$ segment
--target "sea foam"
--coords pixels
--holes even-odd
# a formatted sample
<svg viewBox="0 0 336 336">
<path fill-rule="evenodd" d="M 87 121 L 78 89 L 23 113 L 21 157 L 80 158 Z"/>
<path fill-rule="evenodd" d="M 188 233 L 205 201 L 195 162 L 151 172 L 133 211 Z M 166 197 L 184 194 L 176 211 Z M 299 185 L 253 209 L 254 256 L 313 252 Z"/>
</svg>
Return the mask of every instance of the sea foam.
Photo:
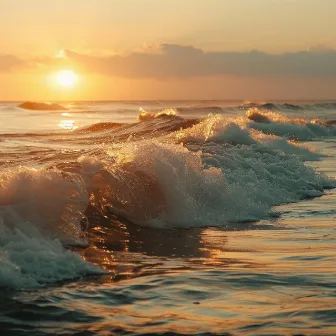
<svg viewBox="0 0 336 336">
<path fill-rule="evenodd" d="M 90 171 L 89 163 L 84 162 L 78 171 L 78 165 L 70 166 L 61 170 L 55 168 L 51 169 L 32 169 L 22 168 L 16 171 L 10 171 L 0 176 L 1 185 L 0 190 L 0 287 L 8 287 L 17 289 L 24 288 L 39 287 L 50 283 L 77 278 L 84 275 L 102 273 L 100 269 L 83 260 L 77 253 L 65 250 L 64 245 L 87 245 L 87 239 L 82 231 L 81 222 L 85 217 L 84 213 L 89 203 L 87 186 L 84 173 Z"/>
<path fill-rule="evenodd" d="M 127 141 L 117 148 L 108 146 L 92 152 L 90 156 L 84 156 L 73 162 L 61 163 L 50 169 L 33 170 L 23 169 L 2 175 L 2 187 L 0 191 L 0 199 L 5 208 L 11 207 L 23 222 L 32 222 L 41 231 L 46 230 L 48 236 L 59 235 L 61 240 L 80 241 L 85 220 L 85 211 L 89 204 L 99 212 L 106 212 L 137 225 L 157 227 L 183 227 L 224 225 L 229 222 L 256 221 L 272 215 L 272 206 L 287 202 L 293 202 L 308 197 L 322 196 L 324 188 L 332 187 L 335 183 L 324 175 L 305 165 L 303 161 L 320 159 L 320 154 L 278 136 L 265 134 L 252 128 L 247 118 L 229 118 L 222 115 L 211 115 L 193 126 L 163 135 L 160 139 L 148 138 L 143 140 Z M 138 127 L 142 133 L 148 122 L 153 128 L 153 119 L 142 123 Z M 2 214 L 6 223 L 11 221 L 10 215 Z"/>
<path fill-rule="evenodd" d="M 47 169 L 35 169 L 21 168 L 17 170 L 8 171 L 0 175 L 1 186 L 0 189 L 0 215 L 6 224 L 10 225 L 14 225 L 18 222 L 32 222 L 42 232 L 44 231 L 52 237 L 77 240 L 80 239 L 80 222 L 89 203 L 87 179 L 82 166 L 78 165 L 69 165 L 68 167 L 63 165 L 62 169 L 53 168 Z"/>
<path fill-rule="evenodd" d="M 72 280 L 87 275 L 102 274 L 103 270 L 87 262 L 78 254 L 65 249 L 59 240 L 47 238 L 39 232 L 37 228 L 31 223 L 26 222 L 18 223 L 14 226 L 8 226 L 4 224 L 4 220 L 0 218 L 0 287 L 16 289 L 34 288 L 57 282 L 68 280 Z"/>
<path fill-rule="evenodd" d="M 110 212 L 118 217 L 139 225 L 157 227 L 178 227 L 215 226 L 234 221 L 256 221 L 271 215 L 272 206 L 287 202 L 292 202 L 309 197 L 322 196 L 324 188 L 333 186 L 334 182 L 304 164 L 304 160 L 318 159 L 319 155 L 277 137 L 269 137 L 243 128 L 232 122 L 225 123 L 220 127 L 218 117 L 216 123 L 209 119 L 210 125 L 197 125 L 192 128 L 176 133 L 178 143 L 183 138 L 183 144 L 167 143 L 151 140 L 140 141 L 124 145 L 121 151 L 113 153 L 111 158 L 105 157 L 102 169 L 96 178 L 95 200 L 101 209 L 107 208 Z M 186 134 L 181 139 L 181 132 Z"/>
<path fill-rule="evenodd" d="M 308 120 L 297 118 L 289 118 L 277 113 L 264 111 L 262 112 L 255 108 L 252 108 L 247 113 L 247 117 L 252 121 L 248 125 L 249 127 L 260 131 L 267 134 L 273 134 L 282 137 L 303 141 L 315 140 L 320 138 L 332 136 L 336 136 L 336 129 L 317 119 L 312 120 Z"/>
</svg>

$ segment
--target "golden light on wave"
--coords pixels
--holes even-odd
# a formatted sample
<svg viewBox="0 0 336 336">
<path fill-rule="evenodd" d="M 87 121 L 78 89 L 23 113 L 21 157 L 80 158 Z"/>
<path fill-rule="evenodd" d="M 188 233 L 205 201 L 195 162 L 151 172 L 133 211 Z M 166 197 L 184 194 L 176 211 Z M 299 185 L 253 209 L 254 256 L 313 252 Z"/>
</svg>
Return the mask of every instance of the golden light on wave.
<svg viewBox="0 0 336 336">
<path fill-rule="evenodd" d="M 75 73 L 73 71 L 69 70 L 66 70 L 59 72 L 56 77 L 56 80 L 58 84 L 64 87 L 69 87 L 74 86 L 75 82 L 76 84 L 77 77 Z"/>
</svg>

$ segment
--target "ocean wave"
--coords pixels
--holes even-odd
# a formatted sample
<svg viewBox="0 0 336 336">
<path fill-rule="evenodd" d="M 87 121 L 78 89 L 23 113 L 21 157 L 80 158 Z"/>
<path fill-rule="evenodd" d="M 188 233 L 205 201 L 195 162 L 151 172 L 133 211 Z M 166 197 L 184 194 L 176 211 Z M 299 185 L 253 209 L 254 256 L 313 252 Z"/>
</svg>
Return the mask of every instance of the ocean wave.
<svg viewBox="0 0 336 336">
<path fill-rule="evenodd" d="M 53 111 L 66 110 L 68 109 L 59 104 L 55 103 L 47 103 L 29 102 L 26 102 L 19 104 L 17 107 L 24 109 L 31 110 L 40 110 Z"/>
<path fill-rule="evenodd" d="M 156 227 L 181 227 L 219 225 L 232 221 L 249 221 L 265 218 L 270 214 L 271 206 L 285 202 L 292 202 L 307 197 L 319 196 L 323 194 L 323 189 L 335 185 L 327 177 L 304 165 L 304 160 L 318 160 L 321 155 L 305 147 L 275 136 L 268 136 L 260 132 L 249 129 L 245 119 L 229 119 L 219 115 L 213 115 L 191 127 L 172 133 L 166 144 L 154 139 L 124 143 L 121 150 L 109 152 L 107 157 L 105 152 L 97 156 L 101 169 L 92 181 L 94 207 L 103 212 L 107 210 L 117 217 L 138 225 Z"/>
<path fill-rule="evenodd" d="M 158 117 L 148 115 L 142 119 L 146 119 L 135 123 L 127 123 L 123 124 L 119 123 L 100 123 L 78 129 L 71 133 L 52 134 L 56 136 L 56 141 L 60 141 L 57 137 L 58 135 L 62 135 L 62 141 L 75 143 L 78 142 L 83 142 L 89 145 L 93 143 L 97 145 L 100 143 L 109 144 L 119 144 L 121 147 L 125 142 L 136 141 L 152 138 L 157 138 L 162 137 L 180 129 L 188 128 L 200 121 L 196 119 L 185 119 L 181 117 L 172 115 L 170 116 L 159 113 Z"/>
<path fill-rule="evenodd" d="M 50 169 L 34 170 L 25 169 L 4 175 L 0 195 L 1 204 L 15 210 L 21 221 L 33 222 L 40 230 L 47 230 L 46 234 L 79 241 L 82 234 L 82 225 L 85 221 L 85 211 L 89 205 L 102 213 L 107 211 L 124 220 L 143 226 L 178 227 L 221 225 L 231 221 L 242 221 L 259 220 L 268 216 L 272 206 L 285 202 L 292 202 L 307 197 L 319 196 L 323 194 L 323 188 L 332 186 L 333 182 L 323 175 L 304 165 L 304 160 L 318 160 L 320 154 L 279 137 L 265 135 L 260 132 L 249 129 L 243 119 L 231 120 L 219 115 L 213 115 L 191 127 L 169 133 L 164 142 L 152 139 L 124 142 L 120 149 L 92 151 L 90 155 L 66 164 L 61 163 Z M 6 222 L 12 223 L 11 217 L 3 213 Z"/>
<path fill-rule="evenodd" d="M 215 113 L 215 114 L 224 112 L 224 110 L 222 107 L 218 106 L 191 106 L 189 107 L 179 107 L 175 109 L 178 111 L 178 112 L 186 114 L 203 113 L 209 114 L 210 113 Z"/>
<path fill-rule="evenodd" d="M 268 135 L 256 130 L 249 128 L 250 125 L 245 118 L 227 118 L 221 115 L 212 115 L 192 127 L 180 132 L 176 133 L 177 142 L 188 143 L 210 143 L 238 145 L 245 145 L 249 146 L 256 145 L 269 147 L 287 154 L 292 154 L 297 156 L 303 160 L 310 161 L 318 160 L 322 155 L 313 150 L 294 142 L 281 137 L 276 136 L 272 134 Z"/>
<path fill-rule="evenodd" d="M 91 132 L 99 132 L 108 130 L 112 130 L 120 127 L 126 124 L 111 122 L 101 122 L 103 123 L 99 123 L 93 124 L 89 126 L 83 127 L 77 130 L 74 131 L 77 133 L 81 133 L 86 132 L 90 133 Z"/>
<path fill-rule="evenodd" d="M 103 169 L 95 179 L 97 194 L 94 193 L 95 206 L 103 210 L 106 209 L 117 217 L 137 225 L 155 227 L 171 227 L 220 226 L 233 221 L 257 221 L 271 215 L 271 206 L 287 202 L 293 202 L 308 197 L 322 196 L 323 188 L 335 185 L 327 177 L 304 165 L 303 161 L 294 152 L 294 148 L 302 155 L 301 150 L 288 144 L 274 142 L 269 146 L 257 143 L 250 145 L 225 145 L 213 142 L 187 145 L 165 144 L 146 141 L 142 143 L 129 145 L 104 164 Z M 306 155 L 312 154 L 306 149 Z"/>
<path fill-rule="evenodd" d="M 37 288 L 45 285 L 62 281 L 71 280 L 87 275 L 95 275 L 102 274 L 103 270 L 87 262 L 77 253 L 65 249 L 59 240 L 47 238 L 39 232 L 37 228 L 32 223 L 26 222 L 17 223 L 13 226 L 4 225 L 4 220 L 0 218 L 0 288 L 18 289 Z"/>
<path fill-rule="evenodd" d="M 301 118 L 289 118 L 280 114 L 268 111 L 263 112 L 258 109 L 254 108 L 247 111 L 247 118 L 250 120 L 249 127 L 260 131 L 266 134 L 273 134 L 282 137 L 303 141 L 314 140 L 325 137 L 334 136 L 336 135 L 336 129 L 326 122 L 322 121 L 318 119 L 308 120 Z"/>
<path fill-rule="evenodd" d="M 272 206 L 323 195 L 324 189 L 336 186 L 335 181 L 305 165 L 305 161 L 319 159 L 322 155 L 287 138 L 308 139 L 334 135 L 335 128 L 317 120 L 292 119 L 278 113 L 249 109 L 247 116 L 229 117 L 219 114 L 210 115 L 203 120 L 185 119 L 166 111 L 155 113 L 140 111 L 140 122 L 129 124 L 98 123 L 74 132 L 44 135 L 43 139 L 49 141 L 48 145 L 66 143 L 69 153 L 66 157 L 62 151 L 47 155 L 41 168 L 13 168 L 0 174 L 0 286 L 19 288 L 36 287 L 53 282 L 71 279 L 87 274 L 101 271 L 71 252 L 64 249 L 63 245 L 78 245 L 85 246 L 87 242 L 86 231 L 89 225 L 91 212 L 134 225 L 157 228 L 182 228 L 216 226 L 224 226 L 234 222 L 256 221 L 279 215 L 272 211 Z"/>
<path fill-rule="evenodd" d="M 239 106 L 245 109 L 256 108 L 257 108 L 261 110 L 278 111 L 282 112 L 297 111 L 309 110 L 311 111 L 330 110 L 335 109 L 336 111 L 336 104 L 335 102 L 325 103 L 319 103 L 303 104 L 283 103 L 261 102 L 246 102 Z"/>
<path fill-rule="evenodd" d="M 161 111 L 157 112 L 148 112 L 146 111 L 142 108 L 140 108 L 139 113 L 137 119 L 139 121 L 146 121 L 155 119 L 160 118 L 176 118 L 178 117 L 178 113 L 177 110 L 173 109 L 165 109 Z"/>
<path fill-rule="evenodd" d="M 89 176 L 86 172 L 87 168 L 85 164 L 78 165 L 61 165 L 57 168 L 51 167 L 48 169 L 33 169 L 23 168 L 13 171 L 9 171 L 0 175 L 1 186 L 0 191 L 0 216 L 6 225 L 10 226 L 14 226 L 18 223 L 25 222 L 33 223 L 41 233 L 45 232 L 48 236 L 62 240 L 64 243 L 85 244 L 85 240 L 82 239 L 80 222 L 85 217 L 84 213 L 89 203 L 88 193 L 89 183 Z"/>
<path fill-rule="evenodd" d="M 334 102 L 330 102 L 332 103 L 320 103 L 314 104 L 304 105 L 305 108 L 309 108 L 313 110 L 318 110 L 323 109 L 328 110 L 332 109 L 330 110 L 336 109 L 336 103 Z"/>
<path fill-rule="evenodd" d="M 39 287 L 49 283 L 73 279 L 84 275 L 101 273 L 102 271 L 89 263 L 85 262 L 78 254 L 65 250 L 63 246 L 87 246 L 87 240 L 85 233 L 87 222 L 85 212 L 89 204 L 90 184 L 90 178 L 93 173 L 90 162 L 86 160 L 78 164 L 62 165 L 54 168 L 37 170 L 24 168 L 0 175 L 1 186 L 0 191 L 0 287 L 19 288 Z"/>
</svg>

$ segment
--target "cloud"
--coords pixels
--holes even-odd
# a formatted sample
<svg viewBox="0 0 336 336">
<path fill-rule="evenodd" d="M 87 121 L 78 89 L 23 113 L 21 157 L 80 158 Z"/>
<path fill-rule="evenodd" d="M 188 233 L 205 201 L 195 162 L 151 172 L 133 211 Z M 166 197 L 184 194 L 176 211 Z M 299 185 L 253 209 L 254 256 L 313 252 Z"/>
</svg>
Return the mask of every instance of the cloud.
<svg viewBox="0 0 336 336">
<path fill-rule="evenodd" d="M 38 57 L 26 60 L 10 55 L 0 55 L 0 71 L 3 72 L 17 69 L 36 70 L 44 67 L 49 68 L 72 66 L 80 71 L 97 73 L 109 76 L 125 78 L 143 78 L 158 79 L 177 78 L 208 77 L 229 75 L 249 77 L 295 78 L 326 79 L 336 79 L 336 50 L 321 46 L 313 47 L 306 51 L 279 54 L 275 55 L 258 51 L 242 52 L 206 52 L 192 46 L 186 46 L 174 44 L 161 44 L 158 49 L 150 48 L 144 51 L 134 51 L 126 55 L 97 56 L 90 54 L 86 54 L 66 49 L 61 55 L 65 57 Z"/>
<path fill-rule="evenodd" d="M 22 60 L 15 56 L 5 54 L 7 55 L 0 55 L 0 72 L 6 72 L 14 70 L 18 68 L 25 67 L 29 66 L 28 65 L 24 60 Z"/>
<path fill-rule="evenodd" d="M 14 55 L 6 54 L 0 55 L 0 72 L 4 73 L 7 72 L 13 72 L 18 70 L 26 72 L 31 71 L 43 70 L 50 67 L 54 68 L 58 66 L 59 67 L 70 62 L 68 61 L 53 57 L 46 56 L 42 56 L 31 58 L 23 59 Z"/>
<path fill-rule="evenodd" d="M 87 71 L 118 77 L 135 78 L 155 78 L 159 79 L 172 78 L 188 78 L 192 77 L 226 75 L 273 77 L 336 78 L 336 51 L 319 46 L 306 51 L 274 55 L 258 51 L 244 52 L 206 52 L 191 46 L 186 46 L 174 44 L 161 44 L 159 53 L 147 52 L 134 52 L 127 55 L 117 55 L 101 57 L 78 53 L 70 50 L 65 51 L 66 57 L 75 65 Z"/>
</svg>

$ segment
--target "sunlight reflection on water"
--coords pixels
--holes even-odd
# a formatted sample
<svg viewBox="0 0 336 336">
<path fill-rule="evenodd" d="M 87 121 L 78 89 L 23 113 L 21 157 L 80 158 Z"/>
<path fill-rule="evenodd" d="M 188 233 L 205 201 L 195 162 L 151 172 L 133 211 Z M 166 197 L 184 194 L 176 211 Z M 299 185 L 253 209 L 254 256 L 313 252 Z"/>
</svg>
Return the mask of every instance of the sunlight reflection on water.
<svg viewBox="0 0 336 336">
<path fill-rule="evenodd" d="M 78 128 L 79 127 L 75 125 L 75 120 L 71 120 L 67 119 L 65 120 L 61 120 L 58 125 L 61 129 L 70 130 L 74 130 Z"/>
</svg>

